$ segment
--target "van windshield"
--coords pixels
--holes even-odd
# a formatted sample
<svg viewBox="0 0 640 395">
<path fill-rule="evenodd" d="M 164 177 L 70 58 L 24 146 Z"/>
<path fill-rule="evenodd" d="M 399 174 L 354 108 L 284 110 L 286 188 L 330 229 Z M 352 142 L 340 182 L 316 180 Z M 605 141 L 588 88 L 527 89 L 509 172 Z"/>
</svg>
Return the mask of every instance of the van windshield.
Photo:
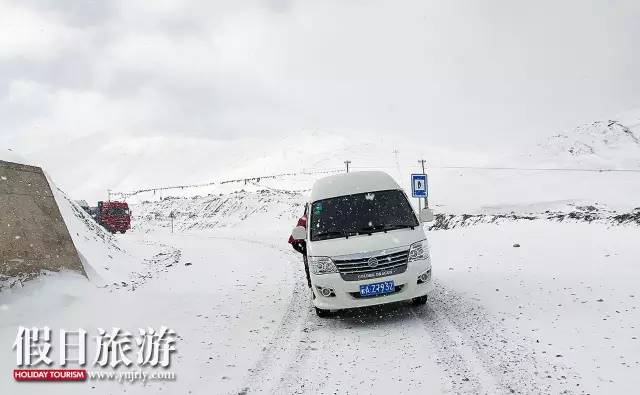
<svg viewBox="0 0 640 395">
<path fill-rule="evenodd" d="M 321 200 L 312 203 L 310 227 L 311 235 L 311 241 L 315 241 L 361 234 L 367 234 L 404 228 L 412 228 L 420 225 L 404 193 L 399 190 L 385 190 L 344 196 Z"/>
</svg>

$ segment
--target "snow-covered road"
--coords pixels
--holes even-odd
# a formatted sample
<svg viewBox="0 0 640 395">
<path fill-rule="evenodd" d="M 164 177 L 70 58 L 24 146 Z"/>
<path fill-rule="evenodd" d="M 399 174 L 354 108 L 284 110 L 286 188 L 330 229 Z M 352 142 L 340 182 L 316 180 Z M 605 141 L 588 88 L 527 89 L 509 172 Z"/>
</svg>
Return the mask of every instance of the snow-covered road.
<svg viewBox="0 0 640 395">
<path fill-rule="evenodd" d="M 74 274 L 56 274 L 1 295 L 0 343 L 6 345 L 0 355 L 2 393 L 33 393 L 34 384 L 13 382 L 9 374 L 15 366 L 15 354 L 9 350 L 19 325 L 70 329 L 83 327 L 91 333 L 98 327 L 119 327 L 134 331 L 139 327 L 168 325 L 180 335 L 171 370 L 178 374 L 175 382 L 124 383 L 95 381 L 75 385 L 55 384 L 36 385 L 53 393 L 87 393 L 89 387 L 99 393 L 144 393 L 160 391 L 170 393 L 362 393 L 367 392 L 430 393 L 631 393 L 640 383 L 638 285 L 636 227 L 608 227 L 596 224 L 533 222 L 493 224 L 430 233 L 437 288 L 424 308 L 401 304 L 347 311 L 327 320 L 316 317 L 310 305 L 300 257 L 284 243 L 280 233 L 267 232 L 259 236 L 232 229 L 173 234 L 136 232 L 119 237 L 124 244 L 151 254 L 148 272 L 137 280 L 100 289 Z"/>
</svg>

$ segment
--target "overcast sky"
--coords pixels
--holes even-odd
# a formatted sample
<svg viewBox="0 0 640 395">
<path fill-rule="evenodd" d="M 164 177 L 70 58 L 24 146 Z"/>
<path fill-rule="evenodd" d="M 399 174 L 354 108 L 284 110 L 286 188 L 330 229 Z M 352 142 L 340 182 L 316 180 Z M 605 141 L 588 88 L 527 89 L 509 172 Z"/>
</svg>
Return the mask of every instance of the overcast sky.
<svg viewBox="0 0 640 395">
<path fill-rule="evenodd" d="M 88 137 L 190 136 L 209 139 L 234 139 L 238 136 L 285 135 L 301 130 L 358 131 L 417 136 L 439 144 L 487 147 L 527 140 L 640 106 L 640 2 L 636 0 L 572 0 L 366 1 L 362 0 L 286 1 L 140 1 L 0 0 L 0 145 L 10 145 L 23 152 L 37 152 Z"/>
</svg>

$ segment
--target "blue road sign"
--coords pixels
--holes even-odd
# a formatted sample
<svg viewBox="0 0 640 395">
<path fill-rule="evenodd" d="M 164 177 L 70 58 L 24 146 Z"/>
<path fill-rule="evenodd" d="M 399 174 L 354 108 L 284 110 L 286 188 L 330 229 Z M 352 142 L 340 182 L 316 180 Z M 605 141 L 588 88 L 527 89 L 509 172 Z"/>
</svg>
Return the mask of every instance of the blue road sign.
<svg viewBox="0 0 640 395">
<path fill-rule="evenodd" d="M 421 198 L 428 198 L 428 180 L 426 174 L 412 174 L 411 177 L 412 193 L 412 197 Z"/>
</svg>

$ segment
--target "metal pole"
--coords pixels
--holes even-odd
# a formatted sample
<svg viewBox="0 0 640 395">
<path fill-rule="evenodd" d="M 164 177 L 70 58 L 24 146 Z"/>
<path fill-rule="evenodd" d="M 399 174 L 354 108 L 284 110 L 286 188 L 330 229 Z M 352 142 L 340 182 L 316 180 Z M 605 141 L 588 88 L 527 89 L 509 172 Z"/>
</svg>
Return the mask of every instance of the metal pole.
<svg viewBox="0 0 640 395">
<path fill-rule="evenodd" d="M 422 174 L 426 175 L 425 166 L 426 161 L 423 159 L 422 159 L 418 161 L 421 165 L 422 167 Z M 427 208 L 429 207 L 428 202 L 428 197 L 426 197 L 424 198 L 425 204 L 425 208 Z M 427 187 L 426 184 L 425 187 Z"/>
<path fill-rule="evenodd" d="M 349 160 L 348 160 L 344 161 L 344 162 L 346 166 L 346 172 L 349 173 L 349 164 L 352 162 Z"/>
</svg>

